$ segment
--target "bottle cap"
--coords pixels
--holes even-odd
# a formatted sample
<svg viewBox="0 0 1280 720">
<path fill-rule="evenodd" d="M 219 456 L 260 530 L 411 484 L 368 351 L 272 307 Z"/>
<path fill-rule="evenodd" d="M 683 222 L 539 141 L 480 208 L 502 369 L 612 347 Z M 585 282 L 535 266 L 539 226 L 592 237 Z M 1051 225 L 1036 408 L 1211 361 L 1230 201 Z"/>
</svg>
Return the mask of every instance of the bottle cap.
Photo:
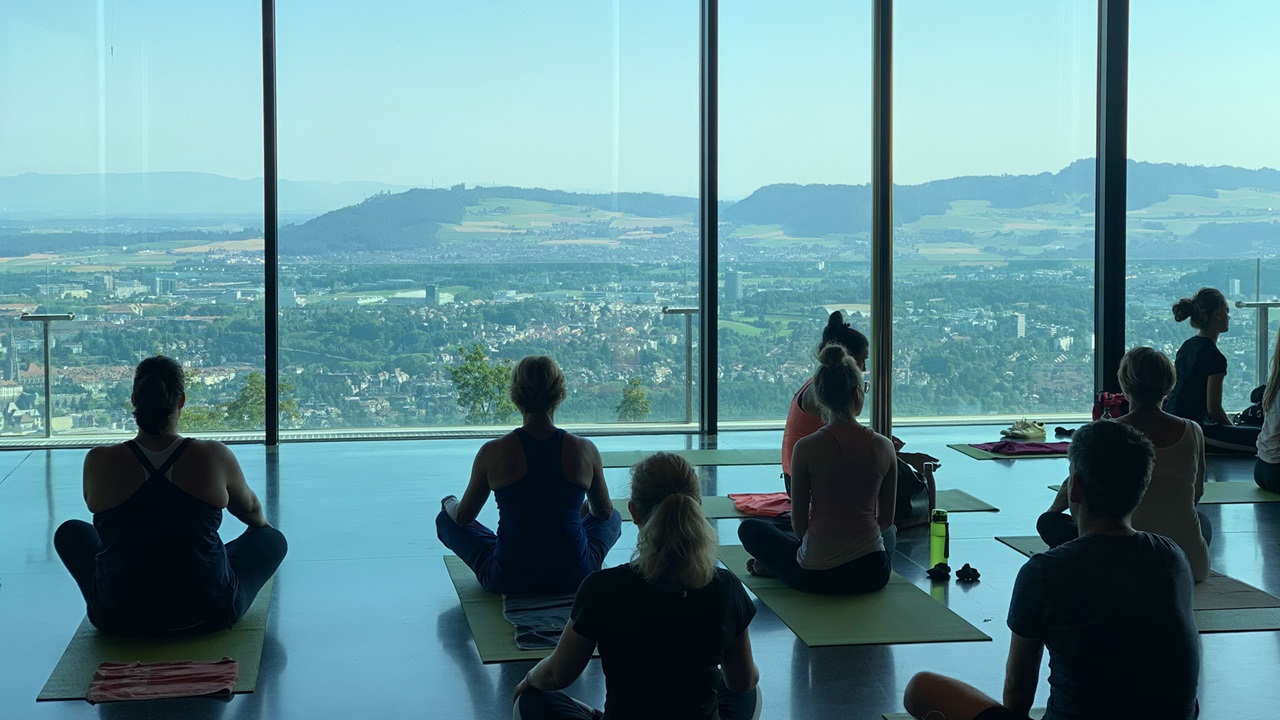
<svg viewBox="0 0 1280 720">
<path fill-rule="evenodd" d="M 940 509 L 935 509 L 932 513 L 931 522 L 948 522 L 948 514 L 946 510 Z"/>
</svg>

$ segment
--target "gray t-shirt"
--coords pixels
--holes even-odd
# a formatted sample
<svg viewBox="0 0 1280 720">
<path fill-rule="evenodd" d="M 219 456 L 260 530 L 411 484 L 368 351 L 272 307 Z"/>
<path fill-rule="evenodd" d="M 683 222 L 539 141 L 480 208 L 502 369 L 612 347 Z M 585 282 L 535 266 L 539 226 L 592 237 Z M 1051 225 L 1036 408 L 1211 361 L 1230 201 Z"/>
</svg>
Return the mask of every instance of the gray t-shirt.
<svg viewBox="0 0 1280 720">
<path fill-rule="evenodd" d="M 1008 617 L 1008 627 L 1020 636 L 1044 641 L 1050 660 L 1050 693 L 1045 720 L 1101 720 L 1143 718 L 1186 720 L 1194 717 L 1200 660 L 1200 644 L 1192 613 L 1193 582 L 1187 558 L 1177 545 L 1162 536 L 1139 532 L 1131 536 L 1087 535 L 1029 559 L 1017 576 Z"/>
</svg>

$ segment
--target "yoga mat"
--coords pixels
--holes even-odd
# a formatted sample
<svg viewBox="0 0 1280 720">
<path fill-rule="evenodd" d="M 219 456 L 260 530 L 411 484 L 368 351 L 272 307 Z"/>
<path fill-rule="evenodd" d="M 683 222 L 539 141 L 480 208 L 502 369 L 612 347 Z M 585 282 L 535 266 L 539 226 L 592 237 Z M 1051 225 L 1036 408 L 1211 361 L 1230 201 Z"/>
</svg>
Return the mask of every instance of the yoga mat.
<svg viewBox="0 0 1280 720">
<path fill-rule="evenodd" d="M 958 451 L 972 458 L 979 460 L 1014 460 L 1037 459 L 1068 458 L 1067 453 L 1038 455 L 1006 455 L 998 454 L 979 449 L 967 444 L 957 443 L 955 444 L 948 444 L 947 447 Z"/>
<path fill-rule="evenodd" d="M 781 465 L 781 451 L 779 447 L 770 449 L 722 449 L 716 450 L 704 449 L 667 451 L 681 456 L 695 466 L 705 465 L 726 466 L 757 465 Z M 603 466 L 607 468 L 619 468 L 630 467 L 643 458 L 653 454 L 653 450 L 635 450 L 631 451 L 615 451 L 601 452 Z"/>
<path fill-rule="evenodd" d="M 1204 486 L 1204 493 L 1198 504 L 1232 504 L 1274 502 L 1280 501 L 1280 494 L 1264 490 L 1252 482 L 1206 482 Z M 1061 484 L 1048 486 L 1052 490 L 1059 491 Z"/>
<path fill-rule="evenodd" d="M 776 578 L 761 578 L 750 575 L 745 569 L 749 554 L 740 546 L 721 546 L 718 553 L 720 561 L 729 569 L 809 647 L 974 641 L 987 641 L 991 638 L 895 572 L 886 587 L 878 592 L 861 595 L 838 596 L 809 594 L 788 587 Z"/>
<path fill-rule="evenodd" d="M 105 662 L 217 661 L 228 656 L 239 663 L 239 674 L 234 693 L 254 692 L 256 685 L 274 581 L 274 577 L 262 588 L 247 613 L 231 629 L 201 636 L 174 638 L 141 638 L 112 636 L 101 633 L 89 623 L 87 618 L 83 620 L 37 698 L 38 701 L 59 700 L 84 700 L 98 664 Z"/>
<path fill-rule="evenodd" d="M 1194 608 L 1197 612 L 1197 618 L 1202 611 L 1218 611 L 1280 608 L 1280 599 L 1260 589 L 1211 569 L 1208 579 L 1194 586 Z M 1013 537 L 996 537 L 999 541 L 1029 557 L 1035 553 L 1048 551 L 1048 547 L 1039 537 L 1029 536 L 1015 536 Z"/>
<path fill-rule="evenodd" d="M 916 720 L 905 712 L 886 712 L 886 714 L 880 716 L 885 720 Z M 1033 707 L 1029 714 L 1031 720 L 1043 720 L 1044 712 L 1047 712 L 1046 708 L 1040 707 Z"/>
<path fill-rule="evenodd" d="M 969 512 L 997 512 L 997 508 L 961 490 L 937 490 L 937 501 L 938 507 L 952 513 Z M 753 517 L 738 510 L 731 499 L 726 496 L 702 496 L 704 515 L 709 519 L 728 519 Z M 624 522 L 631 522 L 633 519 L 627 506 L 628 498 L 613 498 L 612 502 Z"/>
<path fill-rule="evenodd" d="M 549 656 L 553 649 L 520 650 L 515 643 L 515 628 L 503 617 L 503 596 L 486 592 L 480 585 L 473 572 L 461 559 L 454 556 L 445 556 L 444 561 L 459 598 L 478 652 L 483 663 L 491 663 L 536 660 Z"/>
</svg>

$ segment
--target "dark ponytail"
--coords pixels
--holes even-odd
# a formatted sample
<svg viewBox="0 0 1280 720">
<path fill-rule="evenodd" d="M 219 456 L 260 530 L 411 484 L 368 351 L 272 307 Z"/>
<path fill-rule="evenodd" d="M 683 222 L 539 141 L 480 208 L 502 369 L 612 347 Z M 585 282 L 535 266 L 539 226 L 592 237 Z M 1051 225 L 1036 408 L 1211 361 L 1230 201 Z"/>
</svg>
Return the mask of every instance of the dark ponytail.
<svg viewBox="0 0 1280 720">
<path fill-rule="evenodd" d="M 843 347 L 849 355 L 857 358 L 866 356 L 869 349 L 869 341 L 863 333 L 851 327 L 849 323 L 845 322 L 841 312 L 835 311 L 830 314 L 827 324 L 823 331 L 821 341 L 818 348 L 819 352 L 825 346 L 835 343 Z"/>
<path fill-rule="evenodd" d="M 164 430 L 170 418 L 177 410 L 185 393 L 184 372 L 180 365 L 169 357 L 158 355 L 141 361 L 135 370 L 132 399 L 135 409 L 133 414 L 140 431 L 155 434 Z"/>
</svg>

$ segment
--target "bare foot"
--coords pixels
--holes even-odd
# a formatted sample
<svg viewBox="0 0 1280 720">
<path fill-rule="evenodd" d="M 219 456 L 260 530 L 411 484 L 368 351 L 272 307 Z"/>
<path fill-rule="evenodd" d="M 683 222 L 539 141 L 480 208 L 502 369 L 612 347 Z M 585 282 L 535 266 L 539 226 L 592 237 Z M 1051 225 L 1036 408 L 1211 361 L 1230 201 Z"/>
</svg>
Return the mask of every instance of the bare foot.
<svg viewBox="0 0 1280 720">
<path fill-rule="evenodd" d="M 747 563 L 747 571 L 752 575 L 758 577 L 776 577 L 776 574 L 760 561 L 754 558 L 750 558 Z"/>
</svg>

